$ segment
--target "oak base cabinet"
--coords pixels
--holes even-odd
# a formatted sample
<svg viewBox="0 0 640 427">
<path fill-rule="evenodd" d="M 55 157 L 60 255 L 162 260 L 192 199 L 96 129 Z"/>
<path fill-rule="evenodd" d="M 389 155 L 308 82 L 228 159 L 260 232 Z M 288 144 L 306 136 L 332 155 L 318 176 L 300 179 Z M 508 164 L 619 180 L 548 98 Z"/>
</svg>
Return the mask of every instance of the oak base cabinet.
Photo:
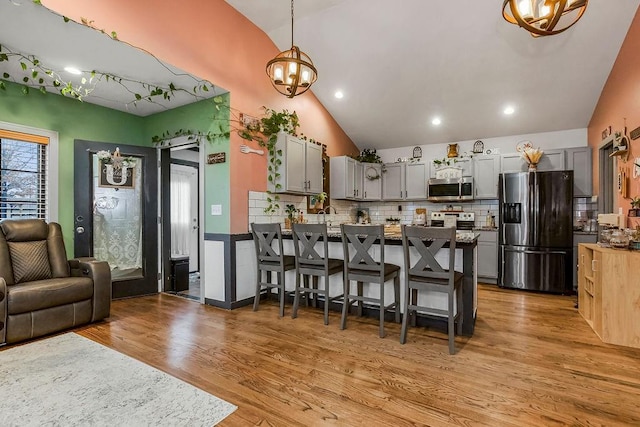
<svg viewBox="0 0 640 427">
<path fill-rule="evenodd" d="M 640 275 L 638 275 L 638 265 L 640 265 L 640 252 L 602 248 L 595 244 L 579 244 L 579 312 L 604 343 L 640 348 L 640 283 Z"/>
</svg>

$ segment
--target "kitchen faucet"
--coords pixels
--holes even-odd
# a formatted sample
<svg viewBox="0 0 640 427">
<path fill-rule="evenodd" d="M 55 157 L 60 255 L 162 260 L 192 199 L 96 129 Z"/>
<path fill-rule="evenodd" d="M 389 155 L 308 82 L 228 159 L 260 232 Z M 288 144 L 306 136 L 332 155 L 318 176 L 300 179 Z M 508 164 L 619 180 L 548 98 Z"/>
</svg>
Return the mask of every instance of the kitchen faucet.
<svg viewBox="0 0 640 427">
<path fill-rule="evenodd" d="M 322 223 L 326 224 L 326 213 L 329 212 L 330 214 L 330 210 L 333 209 L 335 215 L 336 213 L 337 215 L 337 210 L 333 207 L 329 205 L 328 205 L 321 210 L 317 212 L 318 216 L 320 214 L 322 214 Z"/>
</svg>

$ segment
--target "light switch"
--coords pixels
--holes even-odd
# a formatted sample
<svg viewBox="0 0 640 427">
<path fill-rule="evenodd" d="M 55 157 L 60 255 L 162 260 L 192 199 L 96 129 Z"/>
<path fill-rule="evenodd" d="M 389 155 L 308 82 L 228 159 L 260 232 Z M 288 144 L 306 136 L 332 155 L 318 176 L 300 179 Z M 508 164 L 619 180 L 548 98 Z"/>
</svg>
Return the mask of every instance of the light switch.
<svg viewBox="0 0 640 427">
<path fill-rule="evenodd" d="M 215 216 L 219 216 L 222 215 L 222 205 L 211 205 L 211 215 Z"/>
</svg>

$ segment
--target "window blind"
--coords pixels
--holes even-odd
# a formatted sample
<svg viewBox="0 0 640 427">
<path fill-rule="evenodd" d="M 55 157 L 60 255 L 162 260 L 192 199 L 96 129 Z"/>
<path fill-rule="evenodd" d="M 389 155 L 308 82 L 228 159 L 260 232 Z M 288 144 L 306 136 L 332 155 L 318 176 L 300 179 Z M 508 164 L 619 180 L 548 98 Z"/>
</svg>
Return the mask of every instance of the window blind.
<svg viewBox="0 0 640 427">
<path fill-rule="evenodd" d="M 45 219 L 48 211 L 48 174 L 49 170 L 47 150 L 49 139 L 45 137 L 0 129 L 0 219 L 10 218 L 15 219 L 36 218 Z"/>
</svg>

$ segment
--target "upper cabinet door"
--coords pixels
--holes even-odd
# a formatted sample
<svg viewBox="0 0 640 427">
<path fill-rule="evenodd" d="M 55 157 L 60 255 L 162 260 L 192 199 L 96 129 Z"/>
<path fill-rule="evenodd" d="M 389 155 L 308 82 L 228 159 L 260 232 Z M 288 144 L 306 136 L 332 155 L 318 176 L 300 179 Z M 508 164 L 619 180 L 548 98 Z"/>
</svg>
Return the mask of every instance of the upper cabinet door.
<svg viewBox="0 0 640 427">
<path fill-rule="evenodd" d="M 383 174 L 382 181 L 382 194 L 383 200 L 400 200 L 404 198 L 404 182 L 405 174 L 404 176 L 405 164 L 403 163 L 389 163 L 385 165 L 386 170 Z"/>
<path fill-rule="evenodd" d="M 363 190 L 362 199 L 374 201 L 377 200 L 381 200 L 382 196 L 382 164 L 366 163 L 362 163 L 363 169 Z"/>
<path fill-rule="evenodd" d="M 306 192 L 308 194 L 320 194 L 323 190 L 323 180 L 322 157 L 322 148 L 321 146 L 311 142 L 306 142 L 305 171 L 305 175 L 307 183 Z"/>
<path fill-rule="evenodd" d="M 404 199 L 414 199 L 425 200 L 427 197 L 427 165 L 423 163 L 408 163 L 406 167 L 405 188 Z"/>
<path fill-rule="evenodd" d="M 580 147 L 576 148 L 566 149 L 566 170 L 574 170 L 574 197 L 587 197 L 593 195 L 592 178 L 592 151 L 590 147 Z"/>
<path fill-rule="evenodd" d="M 280 169 L 284 169 L 284 179 L 285 183 L 282 191 L 304 193 L 307 187 L 305 175 L 306 161 L 306 145 L 305 141 L 290 136 L 286 136 L 286 146 L 283 152 L 282 164 Z"/>
<path fill-rule="evenodd" d="M 500 170 L 501 160 L 500 156 L 496 155 L 482 155 L 474 157 L 474 194 L 474 199 L 498 199 L 498 179 Z"/>
</svg>

